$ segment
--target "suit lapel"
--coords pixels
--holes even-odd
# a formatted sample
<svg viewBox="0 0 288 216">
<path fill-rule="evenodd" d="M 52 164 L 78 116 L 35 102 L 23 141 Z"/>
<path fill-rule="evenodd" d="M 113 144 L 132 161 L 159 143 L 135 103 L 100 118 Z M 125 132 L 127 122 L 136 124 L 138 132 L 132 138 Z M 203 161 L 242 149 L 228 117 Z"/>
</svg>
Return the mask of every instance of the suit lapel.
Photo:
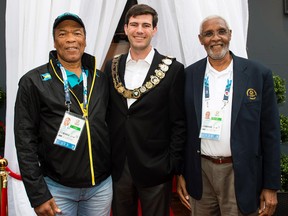
<svg viewBox="0 0 288 216">
<path fill-rule="evenodd" d="M 124 73 L 125 73 L 126 64 L 126 60 L 128 56 L 128 54 L 123 54 L 125 55 L 122 55 L 119 62 L 118 71 L 120 79 L 122 82 L 125 87 Z M 127 100 L 127 99 L 123 97 L 123 96 L 119 94 L 119 98 L 120 96 L 122 101 L 126 109 L 128 109 Z"/>
<path fill-rule="evenodd" d="M 233 96 L 232 107 L 231 126 L 232 130 L 234 126 L 243 100 L 247 86 L 248 74 L 247 76 L 246 70 L 247 66 L 241 62 L 241 59 L 232 54 L 233 58 Z"/>
<path fill-rule="evenodd" d="M 142 84 L 142 85 L 148 81 L 150 80 L 150 76 L 154 74 L 155 72 L 156 67 L 157 69 L 159 62 L 160 64 L 161 59 L 162 59 L 160 54 L 159 54 L 157 50 L 155 50 L 154 56 L 152 61 L 151 64 L 151 65 L 145 78 L 143 83 Z M 149 92 L 148 93 L 149 95 Z"/>
<path fill-rule="evenodd" d="M 207 61 L 207 58 L 202 61 L 201 61 L 199 66 L 194 73 L 193 85 L 194 91 L 194 95 L 195 107 L 197 119 L 198 127 L 201 128 L 202 114 L 202 110 L 203 92 L 203 82 L 205 74 L 206 65 Z"/>
</svg>

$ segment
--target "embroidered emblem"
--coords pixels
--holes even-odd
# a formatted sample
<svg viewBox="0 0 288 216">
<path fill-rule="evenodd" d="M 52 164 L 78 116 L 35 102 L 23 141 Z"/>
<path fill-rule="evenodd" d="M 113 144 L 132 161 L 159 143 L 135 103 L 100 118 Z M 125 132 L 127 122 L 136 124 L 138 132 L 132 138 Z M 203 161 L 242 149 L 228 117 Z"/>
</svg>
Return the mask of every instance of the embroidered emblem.
<svg viewBox="0 0 288 216">
<path fill-rule="evenodd" d="M 158 66 L 158 67 L 160 67 L 155 70 L 155 74 L 150 76 L 150 80 L 140 87 L 132 90 L 126 88 L 121 81 L 118 72 L 118 68 L 119 62 L 121 55 L 117 55 L 113 57 L 111 68 L 114 87 L 117 91 L 121 95 L 126 98 L 132 98 L 137 99 L 141 97 L 141 96 L 149 91 L 153 88 L 155 87 L 164 79 L 165 75 L 169 69 L 170 66 L 175 58 L 166 56 Z"/>
<path fill-rule="evenodd" d="M 44 73 L 46 74 L 41 74 L 41 77 L 43 81 L 46 81 L 52 79 L 51 74 L 49 73 Z"/>
<path fill-rule="evenodd" d="M 257 96 L 257 92 L 252 88 L 248 88 L 250 89 L 247 89 L 246 94 L 249 98 L 251 100 L 255 100 Z"/>
</svg>

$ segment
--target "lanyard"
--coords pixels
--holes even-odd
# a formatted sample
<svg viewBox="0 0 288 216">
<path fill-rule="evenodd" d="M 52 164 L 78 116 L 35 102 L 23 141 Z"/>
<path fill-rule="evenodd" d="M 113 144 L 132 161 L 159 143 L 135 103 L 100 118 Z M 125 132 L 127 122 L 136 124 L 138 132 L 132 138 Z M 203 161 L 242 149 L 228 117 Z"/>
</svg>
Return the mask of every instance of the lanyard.
<svg viewBox="0 0 288 216">
<path fill-rule="evenodd" d="M 228 102 L 229 97 L 232 83 L 232 80 L 231 75 L 229 79 L 227 79 L 227 83 L 225 87 L 224 96 L 223 94 L 223 99 L 224 107 L 223 105 L 222 109 L 225 107 Z M 204 78 L 204 87 L 205 97 L 205 101 L 207 101 L 207 108 L 208 106 L 208 102 L 210 99 L 210 92 L 209 81 L 209 77 L 207 74 Z"/>
<path fill-rule="evenodd" d="M 68 112 L 70 112 L 71 102 L 69 88 L 68 80 L 65 68 L 59 63 L 59 67 L 60 67 L 62 73 L 64 89 L 65 97 L 65 103 L 67 106 Z M 82 68 L 83 86 L 83 105 L 84 111 L 86 108 L 88 103 L 87 98 L 87 76 L 83 68 Z"/>
<path fill-rule="evenodd" d="M 85 103 L 85 108 L 87 109 L 83 109 L 84 105 L 80 103 L 80 102 L 74 93 L 70 90 L 76 99 L 83 113 L 85 119 L 85 123 L 87 130 L 88 143 L 89 157 L 90 163 L 91 179 L 93 187 L 95 184 L 94 171 L 93 158 L 92 149 L 92 145 L 90 129 L 88 117 L 88 101 L 86 103 L 85 100 L 85 95 L 83 100 Z M 95 60 L 94 65 L 94 71 L 92 81 L 91 88 L 88 99 L 87 100 L 90 100 L 91 95 L 96 81 L 97 71 L 96 62 L 96 58 L 94 57 Z M 83 80 L 83 94 L 88 94 L 87 89 L 87 78 L 86 73 L 83 73 L 83 69 L 82 68 Z M 50 63 L 57 78 L 62 82 L 61 78 L 58 75 L 53 64 L 52 59 L 50 59 Z M 58 66 L 60 67 L 62 74 L 64 80 L 65 77 L 67 81 L 67 77 L 65 69 L 61 69 L 62 65 L 61 64 L 61 68 L 59 62 L 58 61 Z M 69 95 L 68 98 L 71 105 L 70 98 L 70 94 L 68 94 L 67 95 Z M 66 86 L 68 86 L 68 81 L 67 83 L 66 81 Z M 70 104 L 69 107 L 68 111 L 70 111 Z M 64 87 L 65 89 L 65 85 L 63 80 Z M 66 100 L 66 96 L 65 97 L 65 102 Z M 68 93 L 69 93 L 69 90 L 68 89 Z"/>
</svg>

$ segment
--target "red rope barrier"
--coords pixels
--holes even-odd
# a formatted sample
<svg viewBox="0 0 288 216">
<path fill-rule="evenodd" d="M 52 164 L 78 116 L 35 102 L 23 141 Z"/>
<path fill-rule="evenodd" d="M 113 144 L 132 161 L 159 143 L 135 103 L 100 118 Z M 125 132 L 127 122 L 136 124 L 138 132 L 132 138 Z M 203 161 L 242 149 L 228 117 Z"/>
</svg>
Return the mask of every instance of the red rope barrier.
<svg viewBox="0 0 288 216">
<path fill-rule="evenodd" d="M 11 177 L 17 179 L 18 180 L 22 180 L 22 179 L 21 175 L 16 173 L 12 171 L 11 171 L 9 167 L 6 167 L 6 170 Z"/>
<path fill-rule="evenodd" d="M 6 165 L 5 169 L 11 177 L 17 179 L 18 180 L 22 180 L 22 179 L 21 175 L 14 172 L 7 166 Z M 0 159 L 4 157 L 0 156 Z"/>
</svg>

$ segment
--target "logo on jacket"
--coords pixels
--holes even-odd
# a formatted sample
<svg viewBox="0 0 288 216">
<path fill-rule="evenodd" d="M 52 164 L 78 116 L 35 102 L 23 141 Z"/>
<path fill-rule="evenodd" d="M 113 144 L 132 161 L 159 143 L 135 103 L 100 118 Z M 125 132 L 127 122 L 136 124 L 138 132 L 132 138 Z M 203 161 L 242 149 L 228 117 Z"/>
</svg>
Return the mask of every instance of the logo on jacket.
<svg viewBox="0 0 288 216">
<path fill-rule="evenodd" d="M 52 79 L 51 74 L 49 73 L 44 73 L 46 74 L 41 74 L 41 77 L 43 81 L 46 81 Z"/>
<path fill-rule="evenodd" d="M 252 88 L 248 88 L 250 89 L 247 89 L 246 94 L 249 98 L 251 100 L 255 100 L 257 96 L 257 92 Z"/>
</svg>

